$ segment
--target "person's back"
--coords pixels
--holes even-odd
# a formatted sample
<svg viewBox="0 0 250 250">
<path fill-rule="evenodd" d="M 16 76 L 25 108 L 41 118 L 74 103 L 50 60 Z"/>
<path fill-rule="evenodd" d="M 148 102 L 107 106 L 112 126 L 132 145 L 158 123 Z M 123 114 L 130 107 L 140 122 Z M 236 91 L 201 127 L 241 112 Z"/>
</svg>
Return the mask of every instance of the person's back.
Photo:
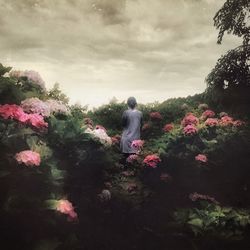
<svg viewBox="0 0 250 250">
<path fill-rule="evenodd" d="M 132 97 L 128 99 L 128 103 L 129 109 L 125 111 L 124 112 L 122 118 L 123 131 L 121 141 L 121 152 L 127 154 L 136 153 L 136 149 L 132 148 L 131 145 L 132 141 L 141 139 L 140 138 L 140 134 L 142 119 L 142 113 L 139 111 L 135 109 L 136 103 L 136 99 Z"/>
</svg>

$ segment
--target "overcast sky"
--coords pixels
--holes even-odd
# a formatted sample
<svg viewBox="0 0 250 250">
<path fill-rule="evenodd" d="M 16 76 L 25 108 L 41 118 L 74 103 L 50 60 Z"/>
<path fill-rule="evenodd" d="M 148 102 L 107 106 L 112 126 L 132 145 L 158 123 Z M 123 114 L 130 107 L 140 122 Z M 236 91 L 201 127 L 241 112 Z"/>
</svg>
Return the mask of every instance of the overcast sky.
<svg viewBox="0 0 250 250">
<path fill-rule="evenodd" d="M 61 88 L 70 98 L 72 103 L 79 102 L 83 105 L 87 104 L 91 107 L 106 103 L 114 96 L 120 100 L 124 100 L 131 95 L 136 97 L 140 103 L 144 103 L 165 100 L 170 97 L 185 96 L 203 92 L 206 87 L 204 80 L 215 64 L 218 58 L 228 50 L 239 45 L 240 41 L 232 36 L 226 36 L 221 46 L 216 44 L 217 31 L 213 25 L 213 17 L 226 0 L 7 0 L 0 0 L 0 62 L 7 66 L 12 66 L 16 69 L 23 70 L 34 70 L 39 72 L 46 83 L 48 90 L 56 82 L 60 83 Z"/>
</svg>

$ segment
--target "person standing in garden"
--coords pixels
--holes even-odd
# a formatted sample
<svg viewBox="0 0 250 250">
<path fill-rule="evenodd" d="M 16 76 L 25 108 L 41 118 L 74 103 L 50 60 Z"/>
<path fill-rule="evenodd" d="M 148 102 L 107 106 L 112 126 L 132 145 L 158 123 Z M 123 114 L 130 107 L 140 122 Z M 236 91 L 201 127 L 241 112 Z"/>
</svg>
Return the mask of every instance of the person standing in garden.
<svg viewBox="0 0 250 250">
<path fill-rule="evenodd" d="M 133 97 L 129 97 L 127 101 L 128 109 L 124 111 L 122 117 L 122 121 L 123 131 L 120 144 L 121 151 L 123 154 L 125 162 L 127 157 L 132 154 L 136 154 L 137 150 L 131 146 L 132 142 L 135 140 L 140 140 L 140 135 L 142 123 L 142 112 L 136 109 L 137 103 L 136 99 Z"/>
</svg>

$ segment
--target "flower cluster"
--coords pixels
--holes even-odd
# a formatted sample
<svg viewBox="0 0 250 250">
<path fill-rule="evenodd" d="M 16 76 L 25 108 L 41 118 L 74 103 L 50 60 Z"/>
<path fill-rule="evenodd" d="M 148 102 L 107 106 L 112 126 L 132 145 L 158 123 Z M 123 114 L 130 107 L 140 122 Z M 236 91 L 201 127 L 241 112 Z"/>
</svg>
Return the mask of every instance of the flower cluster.
<svg viewBox="0 0 250 250">
<path fill-rule="evenodd" d="M 72 204 L 72 203 L 67 200 L 63 199 L 59 200 L 58 200 L 56 204 L 56 210 L 60 212 L 61 213 L 68 215 L 68 220 L 71 221 L 77 220 L 78 217 L 76 211 L 75 213 L 74 208 Z"/>
<path fill-rule="evenodd" d="M 162 120 L 163 119 L 162 115 L 158 112 L 151 112 L 149 115 L 152 120 Z"/>
<path fill-rule="evenodd" d="M 23 164 L 27 166 L 39 166 L 41 162 L 40 154 L 36 152 L 29 150 L 25 150 L 20 152 L 15 155 L 15 158 L 19 164 Z"/>
<path fill-rule="evenodd" d="M 202 117 L 203 119 L 210 118 L 214 117 L 215 115 L 215 113 L 211 110 L 206 110 L 206 111 L 202 113 Z"/>
<path fill-rule="evenodd" d="M 144 144 L 144 141 L 142 140 L 134 140 L 133 142 L 132 140 L 131 147 L 137 150 L 141 150 Z"/>
<path fill-rule="evenodd" d="M 170 132 L 172 129 L 173 131 L 174 125 L 172 124 L 167 124 L 163 127 L 163 131 L 166 132 Z"/>
<path fill-rule="evenodd" d="M 112 144 L 112 139 L 107 135 L 106 130 L 105 128 L 105 130 L 101 128 L 103 126 L 99 125 L 98 125 L 99 127 L 93 130 L 92 130 L 89 128 L 88 127 L 85 131 L 85 133 L 89 133 L 89 134 L 93 135 L 93 137 L 97 138 L 103 145 L 107 146 L 111 146 Z"/>
<path fill-rule="evenodd" d="M 32 98 L 28 98 L 21 102 L 21 106 L 23 110 L 27 113 L 35 113 L 40 114 L 46 117 L 48 117 L 50 114 L 50 109 L 48 105 L 44 102 L 38 98 L 36 97 Z"/>
<path fill-rule="evenodd" d="M 233 126 L 237 127 L 242 126 L 246 124 L 244 121 L 239 120 L 235 120 L 233 123 Z"/>
<path fill-rule="evenodd" d="M 139 158 L 138 155 L 134 154 L 132 154 L 128 156 L 126 160 L 128 163 L 132 163 L 139 160 L 137 159 Z"/>
<path fill-rule="evenodd" d="M 62 113 L 66 114 L 69 112 L 66 106 L 60 102 L 56 100 L 50 99 L 44 102 L 41 100 L 35 97 L 36 98 L 28 98 L 25 100 L 21 102 L 21 106 L 25 112 L 30 113 L 35 113 L 40 114 L 46 117 L 50 116 L 53 113 Z"/>
<path fill-rule="evenodd" d="M 203 200 L 211 201 L 212 202 L 218 204 L 218 202 L 214 199 L 216 198 L 207 195 L 203 195 L 196 192 L 191 194 L 190 193 L 189 197 L 192 201 Z"/>
<path fill-rule="evenodd" d="M 198 131 L 198 129 L 193 125 L 188 125 L 183 128 L 183 133 L 186 135 L 193 135 L 197 133 Z"/>
<path fill-rule="evenodd" d="M 95 130 L 102 130 L 106 132 L 107 132 L 106 128 L 101 125 L 96 125 L 95 128 Z"/>
<path fill-rule="evenodd" d="M 144 160 L 143 161 L 144 164 L 149 167 L 156 168 L 158 163 L 162 162 L 161 161 L 161 159 L 159 158 L 160 157 L 154 154 L 146 156 Z"/>
<path fill-rule="evenodd" d="M 31 70 L 26 70 L 24 71 L 12 71 L 10 72 L 10 76 L 18 79 L 23 78 L 27 78 L 27 80 L 33 83 L 38 85 L 42 90 L 45 90 L 45 83 L 38 72 Z"/>
<path fill-rule="evenodd" d="M 50 114 L 54 113 L 67 114 L 69 113 L 69 109 L 61 102 L 57 100 L 51 99 L 49 99 L 45 101 L 45 104 L 49 107 L 50 113 Z"/>
<path fill-rule="evenodd" d="M 223 126 L 233 125 L 233 118 L 229 116 L 224 116 L 220 119 L 219 123 L 222 127 Z"/>
<path fill-rule="evenodd" d="M 209 127 L 213 127 L 218 125 L 219 123 L 218 119 L 214 118 L 209 118 L 205 121 L 205 125 Z"/>
<path fill-rule="evenodd" d="M 183 119 L 181 123 L 182 126 L 185 127 L 188 125 L 198 125 L 199 121 L 199 119 L 191 113 L 188 113 Z"/>
<path fill-rule="evenodd" d="M 22 108 L 14 104 L 12 105 L 6 104 L 0 106 L 0 116 L 1 116 L 5 119 L 14 119 L 20 122 L 24 123 L 28 125 L 32 125 L 34 127 L 39 129 L 46 128 L 48 125 L 44 120 L 43 116 L 39 115 L 41 114 L 28 114 L 24 112 Z"/>
<path fill-rule="evenodd" d="M 103 189 L 101 193 L 99 194 L 98 195 L 99 200 L 102 202 L 106 202 L 110 200 L 111 200 L 111 192 L 107 189 Z"/>
<path fill-rule="evenodd" d="M 195 156 L 195 160 L 201 162 L 206 163 L 207 161 L 207 156 L 203 154 L 197 154 L 199 155 Z"/>
</svg>

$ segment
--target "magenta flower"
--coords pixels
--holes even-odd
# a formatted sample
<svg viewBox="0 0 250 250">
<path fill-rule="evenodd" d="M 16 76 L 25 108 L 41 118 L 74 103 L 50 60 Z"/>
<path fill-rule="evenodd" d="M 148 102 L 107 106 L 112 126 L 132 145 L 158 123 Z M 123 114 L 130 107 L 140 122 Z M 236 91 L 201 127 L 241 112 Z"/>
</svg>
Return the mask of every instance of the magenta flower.
<svg viewBox="0 0 250 250">
<path fill-rule="evenodd" d="M 40 154 L 36 152 L 29 150 L 25 150 L 20 152 L 15 155 L 15 158 L 19 164 L 25 164 L 27 166 L 39 166 L 41 162 Z"/>
<path fill-rule="evenodd" d="M 45 128 L 49 127 L 48 126 L 48 123 L 45 122 L 43 116 L 42 116 L 39 114 L 29 114 L 29 118 L 28 123 L 30 124 L 36 128 L 40 129 Z"/>
<path fill-rule="evenodd" d="M 245 122 L 240 120 L 237 120 L 233 122 L 233 126 L 238 127 L 242 126 L 246 124 Z"/>
<path fill-rule="evenodd" d="M 172 129 L 173 131 L 174 125 L 172 124 L 167 124 L 163 127 L 163 131 L 166 132 L 170 132 Z"/>
<path fill-rule="evenodd" d="M 139 156 L 138 158 L 138 155 L 134 154 L 131 154 L 131 155 L 127 157 L 126 161 L 129 163 L 132 163 L 138 160 Z"/>
<path fill-rule="evenodd" d="M 205 121 L 205 125 L 211 127 L 217 126 L 219 123 L 218 119 L 214 118 L 209 118 Z"/>
<path fill-rule="evenodd" d="M 144 141 L 142 140 L 134 140 L 133 142 L 132 140 L 131 147 L 138 150 L 142 149 L 143 145 L 144 145 Z"/>
<path fill-rule="evenodd" d="M 156 168 L 158 163 L 162 162 L 161 161 L 161 159 L 159 158 L 160 157 L 154 154 L 146 156 L 144 160 L 143 161 L 144 164 L 149 167 Z"/>
<path fill-rule="evenodd" d="M 229 116 L 224 116 L 220 119 L 219 124 L 222 126 L 226 126 L 233 125 L 233 118 Z"/>
<path fill-rule="evenodd" d="M 214 117 L 215 115 L 215 113 L 211 110 L 205 110 L 207 111 L 203 112 L 202 117 L 203 119 L 210 118 Z"/>
<path fill-rule="evenodd" d="M 207 161 L 207 156 L 203 154 L 197 154 L 199 155 L 195 156 L 195 160 L 201 162 L 206 163 Z"/>
<path fill-rule="evenodd" d="M 186 135 L 193 135 L 197 133 L 198 131 L 198 129 L 193 125 L 188 125 L 183 128 L 183 133 Z"/>
<path fill-rule="evenodd" d="M 199 121 L 199 119 L 191 113 L 188 113 L 183 119 L 181 123 L 182 126 L 185 127 L 188 125 L 198 125 Z"/>
</svg>

